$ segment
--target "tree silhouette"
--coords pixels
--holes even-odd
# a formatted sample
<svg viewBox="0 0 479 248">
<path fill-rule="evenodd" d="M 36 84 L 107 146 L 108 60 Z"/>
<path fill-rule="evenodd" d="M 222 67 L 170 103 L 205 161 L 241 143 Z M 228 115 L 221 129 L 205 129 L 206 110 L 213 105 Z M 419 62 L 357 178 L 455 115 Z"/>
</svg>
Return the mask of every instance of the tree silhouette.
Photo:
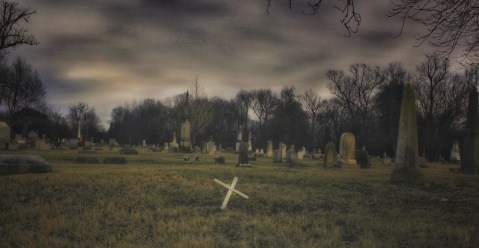
<svg viewBox="0 0 479 248">
<path fill-rule="evenodd" d="M 19 45 L 34 45 L 38 44 L 38 43 L 34 36 L 28 33 L 26 29 L 20 25 L 23 22 L 28 22 L 31 16 L 37 12 L 29 8 L 20 6 L 17 2 L 0 1 L 0 57 L 3 57 L 6 53 L 6 49 Z"/>
</svg>

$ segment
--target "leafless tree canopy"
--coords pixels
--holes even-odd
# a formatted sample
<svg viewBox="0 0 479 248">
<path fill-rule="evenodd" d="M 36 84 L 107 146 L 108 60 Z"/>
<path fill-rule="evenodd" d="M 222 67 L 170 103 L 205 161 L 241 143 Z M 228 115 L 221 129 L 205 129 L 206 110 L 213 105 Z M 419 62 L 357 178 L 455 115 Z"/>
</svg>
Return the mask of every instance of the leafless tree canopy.
<svg viewBox="0 0 479 248">
<path fill-rule="evenodd" d="M 379 67 L 370 67 L 365 64 L 355 64 L 350 67 L 351 74 L 352 76 L 345 75 L 343 71 L 331 70 L 327 73 L 328 77 L 331 81 L 329 88 L 332 94 L 334 95 L 344 104 L 345 108 L 349 110 L 352 115 L 360 114 L 365 115 L 370 112 L 374 93 L 378 90 L 378 88 L 384 81 L 383 75 L 381 75 Z"/>
<path fill-rule="evenodd" d="M 355 10 L 354 0 L 344 0 L 340 6 L 336 6 L 335 8 L 340 11 L 343 15 L 340 21 L 344 26 L 347 32 L 345 36 L 349 37 L 353 33 L 357 33 L 361 22 L 361 15 Z M 308 0 L 305 7 L 305 10 L 302 12 L 307 15 L 313 15 L 318 14 L 320 8 L 323 0 Z M 272 0 L 267 0 L 267 10 L 268 14 L 271 6 Z M 292 9 L 293 7 L 293 0 L 289 0 L 289 8 Z"/>
<path fill-rule="evenodd" d="M 0 56 L 5 55 L 5 49 L 15 46 L 24 44 L 29 45 L 34 45 L 38 44 L 38 43 L 34 36 L 28 33 L 26 29 L 20 25 L 23 22 L 28 22 L 31 16 L 37 12 L 28 8 L 22 7 L 16 2 L 0 1 L 0 11 L 1 15 L 0 24 Z"/>
<path fill-rule="evenodd" d="M 9 117 L 24 108 L 30 107 L 40 108 L 43 106 L 46 93 L 43 83 L 38 74 L 34 69 L 21 58 L 17 58 L 10 66 L 4 63 L 0 64 L 0 104 L 5 104 L 7 108 Z"/>
<path fill-rule="evenodd" d="M 479 64 L 479 1 L 471 0 L 394 0 L 392 9 L 389 13 L 389 16 L 399 16 L 402 20 L 403 24 L 401 33 L 406 22 L 409 21 L 426 26 L 427 32 L 417 35 L 417 39 L 420 41 L 419 45 L 427 42 L 431 45 L 440 48 L 440 52 L 447 55 L 451 54 L 456 48 L 461 47 L 465 53 L 461 56 L 464 63 Z"/>
</svg>

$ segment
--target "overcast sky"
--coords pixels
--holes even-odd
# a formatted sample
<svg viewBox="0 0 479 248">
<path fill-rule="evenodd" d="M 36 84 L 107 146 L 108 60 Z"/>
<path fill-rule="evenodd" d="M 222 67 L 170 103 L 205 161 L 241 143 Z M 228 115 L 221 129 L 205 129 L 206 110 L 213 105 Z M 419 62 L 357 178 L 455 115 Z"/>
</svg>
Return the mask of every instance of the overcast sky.
<svg viewBox="0 0 479 248">
<path fill-rule="evenodd" d="M 21 56 L 38 71 L 46 86 L 48 104 L 65 109 L 80 101 L 86 102 L 95 108 L 103 122 L 108 122 L 112 108 L 130 102 L 151 98 L 163 100 L 167 97 L 185 92 L 190 87 L 197 74 L 200 82 L 209 97 L 215 96 L 230 99 L 241 89 L 271 88 L 278 93 L 283 86 L 295 86 L 299 94 L 310 87 L 324 97 L 328 96 L 326 71 L 330 69 L 341 69 L 347 71 L 352 63 L 364 63 L 383 67 L 392 62 L 401 62 L 407 69 L 412 69 L 424 59 L 424 55 L 430 48 L 423 46 L 416 49 L 414 35 L 421 30 L 411 25 L 407 26 L 401 37 L 391 38 L 400 30 L 401 24 L 399 18 L 390 18 L 385 15 L 391 7 L 390 1 L 356 1 L 356 9 L 363 16 L 359 32 L 351 37 L 345 37 L 346 31 L 340 22 L 342 14 L 334 8 L 334 4 L 340 6 L 344 1 L 330 0 L 325 2 L 317 15 L 311 16 L 302 14 L 307 1 L 296 0 L 293 10 L 288 10 L 288 0 L 273 0 L 269 15 L 266 14 L 266 0 L 134 0 L 21 0 L 20 4 L 38 11 L 26 26 L 29 32 L 35 35 L 40 44 L 36 46 L 24 46 L 16 48 L 9 53 L 10 59 Z"/>
</svg>

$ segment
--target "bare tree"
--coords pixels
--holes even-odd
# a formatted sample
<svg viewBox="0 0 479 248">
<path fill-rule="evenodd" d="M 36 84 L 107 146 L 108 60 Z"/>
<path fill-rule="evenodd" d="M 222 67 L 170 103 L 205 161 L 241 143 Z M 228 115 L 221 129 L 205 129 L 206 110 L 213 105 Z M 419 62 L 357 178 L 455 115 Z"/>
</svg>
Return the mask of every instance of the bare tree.
<svg viewBox="0 0 479 248">
<path fill-rule="evenodd" d="M 424 26 L 427 30 L 423 33 L 418 35 L 417 38 L 421 44 L 427 42 L 432 46 L 440 48 L 441 53 L 449 55 L 458 47 L 462 47 L 464 53 L 462 56 L 464 63 L 479 64 L 479 1 L 463 0 L 457 0 L 453 1 L 447 0 L 393 0 L 394 6 L 388 16 L 399 16 L 403 24 L 401 29 L 401 33 L 407 21 L 411 21 L 417 24 Z"/>
<path fill-rule="evenodd" d="M 343 0 L 344 3 L 341 7 L 335 6 L 336 9 L 340 11 L 343 17 L 340 21 L 344 26 L 348 33 L 344 36 L 350 37 L 352 33 L 357 33 L 361 22 L 361 15 L 357 12 L 354 4 L 354 0 Z M 305 10 L 302 12 L 307 15 L 313 15 L 318 14 L 320 7 L 324 0 L 315 0 L 311 1 L 305 1 Z M 270 9 L 272 0 L 267 0 L 267 10 L 268 14 Z M 293 0 L 289 0 L 289 8 L 292 9 L 293 7 Z"/>
<path fill-rule="evenodd" d="M 249 107 L 250 109 L 253 100 L 253 96 L 252 92 L 249 92 L 245 90 L 240 90 L 237 94 L 235 98 L 236 105 L 237 107 L 237 111 L 240 118 L 239 119 L 240 123 L 238 123 L 238 126 L 242 125 L 246 125 L 244 126 L 248 128 Z"/>
<path fill-rule="evenodd" d="M 423 149 L 430 160 L 437 160 L 441 154 L 441 150 L 445 148 L 444 145 L 448 145 L 445 139 L 450 137 L 452 131 L 458 130 L 460 124 L 461 118 L 464 114 L 467 96 L 471 85 L 464 75 L 451 75 L 449 71 L 449 64 L 447 59 L 441 57 L 437 54 L 427 55 L 425 61 L 416 68 L 416 88 L 418 104 L 418 112 L 419 116 L 418 120 L 422 138 L 421 140 Z"/>
<path fill-rule="evenodd" d="M 251 109 L 252 109 L 254 114 L 258 117 L 259 123 L 259 127 L 261 130 L 264 124 L 270 119 L 276 104 L 277 97 L 273 93 L 270 89 L 260 89 L 252 92 L 253 97 L 251 105 Z"/>
<path fill-rule="evenodd" d="M 345 75 L 343 71 L 329 70 L 327 74 L 331 82 L 329 85 L 330 92 L 337 97 L 341 101 L 352 116 L 359 114 L 365 117 L 372 112 L 370 110 L 372 107 L 373 97 L 378 88 L 384 81 L 384 77 L 381 73 L 379 67 L 370 67 L 365 64 L 355 64 L 350 67 L 351 76 Z"/>
<path fill-rule="evenodd" d="M 191 123 L 191 133 L 193 144 L 196 144 L 196 137 L 206 139 L 207 126 L 210 126 L 213 120 L 214 114 L 213 104 L 208 99 L 204 92 L 203 87 L 199 84 L 198 75 L 197 75 L 194 82 L 192 86 L 192 98 L 189 103 L 189 116 Z"/>
<path fill-rule="evenodd" d="M 27 107 L 39 107 L 43 105 L 46 92 L 42 81 L 35 70 L 34 71 L 30 65 L 26 63 L 23 59 L 17 57 L 17 60 L 9 67 L 4 66 L 1 70 L 0 80 L 2 81 L 2 95 L 3 101 L 5 103 L 10 117 L 20 110 Z"/>
<path fill-rule="evenodd" d="M 20 6 L 17 2 L 6 1 L 2 0 L 0 3 L 0 13 L 1 17 L 0 22 L 0 56 L 5 56 L 5 50 L 11 47 L 19 45 L 34 45 L 38 44 L 38 43 L 34 36 L 28 33 L 26 29 L 20 25 L 23 21 L 28 23 L 31 16 L 37 12 L 29 8 Z"/>
<path fill-rule="evenodd" d="M 311 143 L 312 147 L 316 147 L 316 138 L 317 134 L 316 132 L 318 128 L 318 115 L 321 105 L 321 103 L 320 96 L 311 89 L 307 89 L 304 94 L 299 96 L 299 99 L 303 102 L 303 106 L 306 108 L 309 113 L 310 121 L 311 121 L 310 125 Z"/>
<path fill-rule="evenodd" d="M 75 105 L 72 105 L 69 109 L 68 120 L 69 118 L 70 124 L 75 128 L 76 126 L 77 134 L 77 138 L 79 139 L 83 138 L 81 133 L 83 124 L 87 123 L 87 118 L 89 117 L 90 107 L 87 103 L 80 102 Z"/>
<path fill-rule="evenodd" d="M 379 67 L 370 67 L 364 64 L 355 64 L 350 67 L 351 76 L 347 76 L 341 71 L 330 70 L 327 74 L 331 82 L 329 85 L 330 92 L 338 98 L 339 102 L 348 113 L 349 115 L 349 131 L 353 131 L 358 137 L 358 145 L 364 145 L 368 140 L 366 139 L 367 135 L 372 129 L 371 123 L 374 117 L 374 111 L 372 111 L 374 104 L 374 99 L 375 93 L 379 90 L 379 86 L 383 84 L 384 80 L 384 76 Z"/>
</svg>

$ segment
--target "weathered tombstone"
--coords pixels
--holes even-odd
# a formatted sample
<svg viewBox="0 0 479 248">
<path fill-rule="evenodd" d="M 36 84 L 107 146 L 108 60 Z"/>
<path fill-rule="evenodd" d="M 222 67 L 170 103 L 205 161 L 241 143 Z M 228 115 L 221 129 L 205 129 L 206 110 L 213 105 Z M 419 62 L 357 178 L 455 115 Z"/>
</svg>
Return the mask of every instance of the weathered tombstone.
<svg viewBox="0 0 479 248">
<path fill-rule="evenodd" d="M 348 132 L 341 134 L 340 143 L 340 151 L 338 156 L 338 160 L 341 164 L 348 165 L 356 165 L 355 154 L 355 149 L 356 151 L 355 144 L 355 138 L 353 134 L 349 132 Z"/>
<path fill-rule="evenodd" d="M 264 150 L 262 149 L 256 149 L 255 156 L 260 157 L 264 157 Z"/>
<path fill-rule="evenodd" d="M 459 145 L 457 141 L 454 141 L 451 150 L 450 161 L 453 163 L 457 163 L 461 161 L 460 156 Z"/>
<path fill-rule="evenodd" d="M 416 111 L 414 90 L 412 84 L 406 83 L 403 87 L 401 104 L 400 115 L 395 162 L 393 172 L 390 179 L 394 182 L 398 182 L 413 183 L 418 181 L 423 177 L 419 169 L 418 156 L 418 137 L 417 132 Z"/>
<path fill-rule="evenodd" d="M 289 166 L 295 166 L 297 163 L 297 155 L 295 150 L 295 146 L 293 145 L 292 144 L 290 148 L 287 152 L 286 162 L 287 162 Z"/>
<path fill-rule="evenodd" d="M 147 146 L 145 138 L 142 142 L 142 146 L 145 147 Z"/>
<path fill-rule="evenodd" d="M 236 150 L 234 151 L 239 152 L 240 145 L 242 142 L 242 127 L 240 124 L 237 137 Z"/>
<path fill-rule="evenodd" d="M 271 140 L 268 140 L 267 142 L 266 157 L 270 157 L 269 158 L 273 157 L 273 144 Z"/>
<path fill-rule="evenodd" d="M 300 151 L 298 151 L 297 155 L 297 159 L 299 160 L 303 160 L 306 153 L 306 147 L 305 149 L 304 145 Z"/>
<path fill-rule="evenodd" d="M 337 159 L 337 155 L 336 148 L 335 144 L 332 142 L 328 142 L 325 147 L 324 162 L 324 166 L 327 167 L 334 167 Z"/>
<path fill-rule="evenodd" d="M 215 155 L 216 151 L 216 146 L 214 142 L 211 141 L 207 143 L 207 151 L 208 155 Z"/>
<path fill-rule="evenodd" d="M 279 147 L 279 149 L 281 152 L 282 159 L 286 159 L 287 155 L 287 148 L 286 144 L 285 144 L 282 142 L 280 142 Z"/>
<path fill-rule="evenodd" d="M 281 152 L 279 149 L 277 151 L 276 149 L 273 153 L 273 163 L 281 163 L 282 161 L 282 157 Z"/>
<path fill-rule="evenodd" d="M 478 89 L 474 89 L 470 91 L 469 97 L 467 117 L 466 128 L 466 134 L 464 138 L 463 155 L 461 161 L 461 167 L 460 171 L 464 174 L 479 174 L 479 111 L 478 94 L 479 86 Z"/>
<path fill-rule="evenodd" d="M 0 122 L 0 150 L 8 150 L 10 142 L 10 129 L 9 125 L 5 122 Z"/>
<path fill-rule="evenodd" d="M 359 150 L 356 150 L 356 158 L 358 165 L 359 163 L 360 168 L 370 168 L 371 166 L 371 164 L 369 160 L 369 155 L 364 146 L 363 145 L 363 149 Z"/>
<path fill-rule="evenodd" d="M 246 166 L 250 166 L 249 162 L 248 161 L 248 150 L 247 143 L 245 142 L 241 142 L 240 144 L 239 151 L 238 162 L 236 166 L 239 167 Z"/>
</svg>

